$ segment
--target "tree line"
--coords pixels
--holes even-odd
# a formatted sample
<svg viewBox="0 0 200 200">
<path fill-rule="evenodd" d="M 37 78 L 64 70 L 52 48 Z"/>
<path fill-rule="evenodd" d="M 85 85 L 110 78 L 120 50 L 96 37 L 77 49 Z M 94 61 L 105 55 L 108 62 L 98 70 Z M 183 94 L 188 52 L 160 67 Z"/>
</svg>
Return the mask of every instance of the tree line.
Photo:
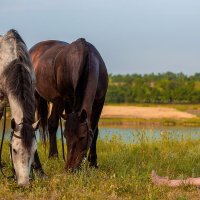
<svg viewBox="0 0 200 200">
<path fill-rule="evenodd" d="M 200 103 L 200 72 L 190 76 L 188 76 L 182 73 L 177 73 L 167 72 L 165 73 L 153 74 L 148 74 L 142 75 L 138 74 L 116 75 L 109 74 L 109 83 L 107 95 L 106 100 L 107 103 Z"/>
</svg>

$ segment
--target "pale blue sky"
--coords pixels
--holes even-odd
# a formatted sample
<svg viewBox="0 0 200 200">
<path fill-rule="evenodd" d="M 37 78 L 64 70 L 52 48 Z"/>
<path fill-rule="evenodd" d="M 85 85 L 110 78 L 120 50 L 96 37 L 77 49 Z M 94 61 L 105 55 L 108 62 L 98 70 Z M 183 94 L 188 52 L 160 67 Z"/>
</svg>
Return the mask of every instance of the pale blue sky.
<svg viewBox="0 0 200 200">
<path fill-rule="evenodd" d="M 170 71 L 177 72 L 182 72 L 188 74 L 192 74 L 200 71 L 200 0 L 70 0 L 0 0 L 0 34 L 5 33 L 8 29 L 13 28 L 19 31 L 29 48 L 37 42 L 48 39 L 56 39 L 71 42 L 78 38 L 83 37 L 90 42 L 95 45 L 100 52 L 106 63 L 109 73 L 117 74 L 118 73 L 154 73 Z"/>
</svg>

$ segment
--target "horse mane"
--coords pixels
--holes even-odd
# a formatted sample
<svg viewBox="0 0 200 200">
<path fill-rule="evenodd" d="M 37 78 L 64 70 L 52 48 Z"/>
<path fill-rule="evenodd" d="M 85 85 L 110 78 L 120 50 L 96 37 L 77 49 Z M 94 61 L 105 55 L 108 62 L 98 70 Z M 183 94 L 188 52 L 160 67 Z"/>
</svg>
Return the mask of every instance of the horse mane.
<svg viewBox="0 0 200 200">
<path fill-rule="evenodd" d="M 17 58 L 8 65 L 4 72 L 4 74 L 6 78 L 6 84 L 10 93 L 15 97 L 21 106 L 22 107 L 23 115 L 23 125 L 21 131 L 22 140 L 24 147 L 30 150 L 32 142 L 33 137 L 34 137 L 32 125 L 34 121 L 35 108 L 34 87 L 31 76 L 32 66 L 31 60 L 25 43 L 20 36 L 17 31 L 12 29 L 7 34 L 7 39 L 11 37 L 15 39 L 16 43 L 16 46 Z"/>
<path fill-rule="evenodd" d="M 68 119 L 66 123 L 66 128 L 69 134 L 74 134 L 72 135 L 76 134 L 77 130 L 78 127 L 80 122 L 79 121 L 78 113 L 74 112 L 73 112 L 69 114 Z"/>
</svg>

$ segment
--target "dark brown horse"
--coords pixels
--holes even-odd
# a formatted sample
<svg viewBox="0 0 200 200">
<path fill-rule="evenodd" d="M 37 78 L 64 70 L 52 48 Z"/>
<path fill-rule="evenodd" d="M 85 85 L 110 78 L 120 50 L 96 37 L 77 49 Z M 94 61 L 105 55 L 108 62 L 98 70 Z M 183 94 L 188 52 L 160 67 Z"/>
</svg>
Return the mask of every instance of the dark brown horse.
<svg viewBox="0 0 200 200">
<path fill-rule="evenodd" d="M 82 161 L 86 156 L 87 152 L 90 147 L 90 153 L 88 158 L 91 166 L 97 167 L 96 142 L 98 134 L 98 123 L 104 103 L 108 84 L 108 77 L 106 67 L 103 60 L 95 47 L 84 39 L 80 39 L 70 44 L 59 41 L 47 41 L 41 42 L 32 47 L 30 51 L 35 72 L 36 78 L 36 98 L 38 102 L 38 112 L 44 132 L 48 123 L 48 127 L 50 143 L 49 157 L 58 155 L 56 140 L 56 133 L 58 128 L 59 116 L 64 116 L 65 120 L 66 120 L 64 133 L 67 143 L 67 152 L 66 169 L 74 169 L 79 167 Z M 50 117 L 47 122 L 48 111 L 47 108 L 47 102 L 52 102 L 53 105 Z"/>
</svg>

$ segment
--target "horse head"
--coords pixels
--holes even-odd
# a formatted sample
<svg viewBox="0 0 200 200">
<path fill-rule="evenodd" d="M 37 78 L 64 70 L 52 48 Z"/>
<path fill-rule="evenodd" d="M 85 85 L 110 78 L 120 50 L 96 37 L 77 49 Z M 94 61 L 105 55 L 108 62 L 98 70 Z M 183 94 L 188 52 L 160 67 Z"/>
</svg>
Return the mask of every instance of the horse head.
<svg viewBox="0 0 200 200">
<path fill-rule="evenodd" d="M 81 112 L 74 112 L 69 114 L 65 124 L 64 136 L 65 136 L 67 143 L 67 158 L 65 168 L 73 170 L 79 168 L 83 160 L 87 155 L 87 152 L 91 144 L 93 136 L 93 132 L 90 126 L 89 120 L 88 119 L 86 110 L 83 109 Z"/>
<path fill-rule="evenodd" d="M 18 186 L 25 186 L 29 184 L 29 177 L 31 166 L 33 162 L 34 158 L 34 155 L 37 149 L 37 145 L 34 132 L 38 127 L 39 121 L 36 122 L 32 125 L 26 122 L 24 122 L 17 124 L 13 118 L 11 121 L 12 134 L 11 132 L 10 152 L 11 161 L 13 164 Z M 31 132 L 32 136 L 31 141 L 30 138 L 26 138 L 25 139 L 24 131 L 29 131 L 29 135 Z M 27 139 L 30 141 L 28 143 Z"/>
</svg>

